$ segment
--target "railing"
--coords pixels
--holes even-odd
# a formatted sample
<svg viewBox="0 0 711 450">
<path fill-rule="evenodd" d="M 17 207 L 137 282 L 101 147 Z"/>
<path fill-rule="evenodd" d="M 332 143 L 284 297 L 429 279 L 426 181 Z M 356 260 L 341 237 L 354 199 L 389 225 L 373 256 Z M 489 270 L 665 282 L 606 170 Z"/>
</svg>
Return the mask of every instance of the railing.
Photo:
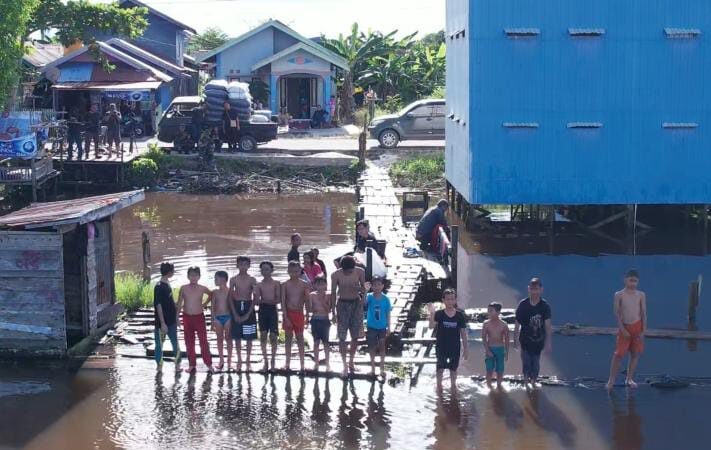
<svg viewBox="0 0 711 450">
<path fill-rule="evenodd" d="M 2 166 L 0 166 L 0 183 L 7 184 L 30 184 L 34 181 L 38 181 L 49 174 L 53 171 L 52 159 L 49 157 L 45 157 L 37 160 L 25 160 L 9 159 L 2 161 Z"/>
</svg>

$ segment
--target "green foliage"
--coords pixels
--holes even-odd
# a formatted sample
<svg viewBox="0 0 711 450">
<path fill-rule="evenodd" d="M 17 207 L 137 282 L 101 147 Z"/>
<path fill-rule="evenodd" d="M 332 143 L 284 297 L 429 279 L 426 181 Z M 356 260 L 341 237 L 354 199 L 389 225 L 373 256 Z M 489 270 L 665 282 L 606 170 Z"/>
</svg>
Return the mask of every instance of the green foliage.
<svg viewBox="0 0 711 450">
<path fill-rule="evenodd" d="M 145 307 L 150 307 L 153 303 L 153 286 L 146 282 L 136 275 L 132 273 L 118 273 L 115 277 L 116 300 L 130 312 Z"/>
<path fill-rule="evenodd" d="M 151 160 L 159 167 L 163 166 L 165 161 L 168 156 L 156 143 L 149 144 L 149 149 L 143 157 Z"/>
<path fill-rule="evenodd" d="M 2 3 L 2 17 L 0 21 L 0 110 L 6 103 L 11 91 L 17 88 L 17 84 L 23 51 L 23 39 L 26 34 L 26 25 L 37 5 L 37 0 L 7 0 Z"/>
<path fill-rule="evenodd" d="M 445 163 L 443 153 L 439 153 L 432 155 L 423 155 L 410 157 L 399 161 L 392 165 L 390 169 L 390 173 L 400 186 L 415 187 L 429 187 L 434 184 L 441 184 L 444 178 Z"/>
<path fill-rule="evenodd" d="M 143 157 L 133 161 L 128 172 L 128 182 L 134 186 L 151 188 L 156 185 L 158 178 L 158 165 L 151 159 Z"/>
<path fill-rule="evenodd" d="M 203 32 L 191 38 L 187 48 L 189 54 L 193 54 L 201 50 L 212 50 L 221 46 L 229 40 L 229 36 L 222 30 L 218 27 L 210 27 Z"/>
<path fill-rule="evenodd" d="M 249 85 L 249 90 L 254 100 L 266 105 L 269 101 L 270 90 L 268 84 L 262 80 L 258 78 L 253 78 Z"/>
</svg>

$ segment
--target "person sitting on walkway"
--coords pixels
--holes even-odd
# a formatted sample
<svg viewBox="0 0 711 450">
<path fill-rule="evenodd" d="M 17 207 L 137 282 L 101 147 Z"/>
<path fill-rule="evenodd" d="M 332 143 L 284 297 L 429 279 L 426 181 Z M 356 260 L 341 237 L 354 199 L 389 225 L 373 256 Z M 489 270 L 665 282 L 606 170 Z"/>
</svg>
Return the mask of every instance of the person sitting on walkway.
<svg viewBox="0 0 711 450">
<path fill-rule="evenodd" d="M 318 105 L 316 110 L 313 115 L 311 121 L 311 128 L 323 128 L 326 123 L 326 117 L 327 113 L 323 109 L 321 105 Z"/>
<path fill-rule="evenodd" d="M 449 207 L 449 201 L 442 199 L 438 201 L 436 206 L 427 210 L 419 222 L 416 229 L 416 238 L 420 243 L 422 250 L 427 250 L 432 244 L 433 233 L 437 228 L 439 226 L 445 229 L 445 232 L 448 228 L 448 223 L 445 214 Z"/>
</svg>

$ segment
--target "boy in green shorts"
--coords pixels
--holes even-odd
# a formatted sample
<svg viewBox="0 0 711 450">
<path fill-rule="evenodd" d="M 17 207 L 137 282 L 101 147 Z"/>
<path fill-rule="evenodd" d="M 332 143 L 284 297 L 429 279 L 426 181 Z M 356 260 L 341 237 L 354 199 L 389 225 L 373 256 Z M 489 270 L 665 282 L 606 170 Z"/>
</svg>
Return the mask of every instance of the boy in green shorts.
<svg viewBox="0 0 711 450">
<path fill-rule="evenodd" d="M 508 357 L 509 335 L 508 325 L 500 319 L 500 315 L 502 308 L 501 303 L 493 302 L 488 305 L 488 320 L 484 322 L 482 330 L 482 339 L 485 351 L 485 362 L 487 374 L 487 385 L 491 388 L 494 370 L 497 374 L 497 388 L 501 389 L 502 385 L 504 370 L 504 362 Z"/>
</svg>

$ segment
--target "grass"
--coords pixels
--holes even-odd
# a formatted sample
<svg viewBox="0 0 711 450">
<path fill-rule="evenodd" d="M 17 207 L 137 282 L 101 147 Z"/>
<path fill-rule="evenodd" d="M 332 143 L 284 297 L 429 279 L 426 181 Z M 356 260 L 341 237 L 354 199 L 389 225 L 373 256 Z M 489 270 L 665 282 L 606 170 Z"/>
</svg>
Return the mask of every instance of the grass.
<svg viewBox="0 0 711 450">
<path fill-rule="evenodd" d="M 406 187 L 422 188 L 431 187 L 436 184 L 442 184 L 444 179 L 444 153 L 438 153 L 431 155 L 420 155 L 406 158 L 393 164 L 390 170 L 390 174 L 395 180 L 398 185 Z"/>
<path fill-rule="evenodd" d="M 120 273 L 115 276 L 115 286 L 117 302 L 123 305 L 126 310 L 130 312 L 137 310 L 144 307 L 149 307 L 153 305 L 153 285 L 144 281 L 138 276 L 132 273 Z"/>
</svg>

